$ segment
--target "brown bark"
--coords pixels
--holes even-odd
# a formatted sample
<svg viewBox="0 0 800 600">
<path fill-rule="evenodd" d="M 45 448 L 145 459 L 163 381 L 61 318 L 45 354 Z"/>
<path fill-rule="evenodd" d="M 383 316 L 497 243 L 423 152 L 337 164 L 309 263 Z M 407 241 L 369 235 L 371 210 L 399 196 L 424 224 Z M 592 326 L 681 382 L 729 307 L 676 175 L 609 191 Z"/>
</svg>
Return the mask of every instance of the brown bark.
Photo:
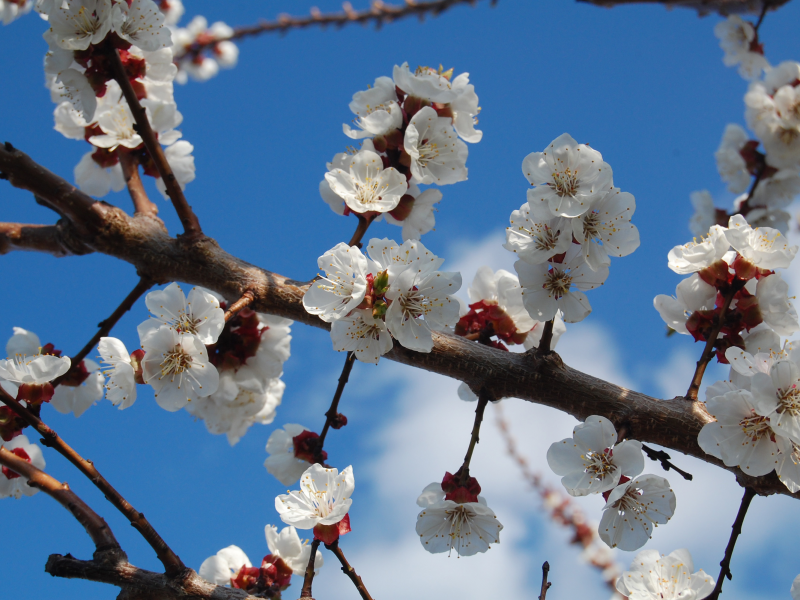
<svg viewBox="0 0 800 600">
<path fill-rule="evenodd" d="M 15 250 L 25 250 L 43 252 L 59 257 L 92 253 L 91 249 L 87 248 L 79 241 L 71 238 L 68 233 L 69 228 L 63 228 L 61 224 L 53 225 L 24 224 L 19 223 L 0 223 L 0 254 L 6 254 Z"/>
<path fill-rule="evenodd" d="M 533 352 L 522 354 L 508 353 L 447 334 L 433 333 L 434 347 L 428 354 L 411 351 L 396 344 L 385 358 L 464 381 L 474 390 L 485 388 L 494 398 L 513 397 L 549 406 L 568 413 L 582 420 L 593 414 L 605 415 L 618 427 L 626 426 L 629 437 L 675 450 L 725 468 L 719 460 L 703 452 L 697 444 L 697 435 L 704 424 L 712 420 L 701 403 L 681 397 L 660 400 L 587 375 L 564 365 L 558 355 L 538 356 Z M 328 329 L 329 325 L 304 310 L 301 299 L 309 285 L 257 267 L 227 253 L 211 237 L 171 238 L 157 220 L 139 217 L 133 218 L 116 208 L 93 200 L 66 182 L 35 163 L 21 152 L 0 147 L 0 170 L 4 171 L 12 184 L 42 196 L 54 208 L 68 211 L 77 222 L 74 228 L 87 247 L 133 264 L 139 273 L 158 281 L 180 281 L 209 288 L 232 300 L 240 299 L 248 289 L 254 293 L 251 309 L 288 318 L 305 324 Z M 792 495 L 774 474 L 756 478 L 745 475 L 739 469 L 730 468 L 741 485 L 754 488 L 759 494 L 778 493 Z"/>
</svg>

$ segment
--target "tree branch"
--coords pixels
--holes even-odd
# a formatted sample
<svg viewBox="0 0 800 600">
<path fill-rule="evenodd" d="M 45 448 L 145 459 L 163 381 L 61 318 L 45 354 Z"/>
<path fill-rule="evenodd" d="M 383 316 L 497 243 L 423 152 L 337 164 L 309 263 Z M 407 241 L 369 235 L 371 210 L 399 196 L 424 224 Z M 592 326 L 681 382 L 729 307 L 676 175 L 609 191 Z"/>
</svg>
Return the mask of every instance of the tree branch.
<svg viewBox="0 0 800 600">
<path fill-rule="evenodd" d="M 473 389 L 486 388 L 494 398 L 514 397 L 555 408 L 583 420 L 594 413 L 604 416 L 616 423 L 626 423 L 635 439 L 687 454 L 733 472 L 741 485 L 751 487 L 762 495 L 777 493 L 793 496 L 773 473 L 762 477 L 747 476 L 737 468 L 726 468 L 721 461 L 705 453 L 697 444 L 697 436 L 702 426 L 713 420 L 701 402 L 687 402 L 684 397 L 662 400 L 600 380 L 565 366 L 557 353 L 541 357 L 502 351 L 444 333 L 433 333 L 434 346 L 430 353 L 413 352 L 397 344 L 384 358 L 447 376 L 465 382 Z M 249 290 L 255 295 L 250 307 L 254 310 L 284 317 L 309 325 L 329 329 L 330 325 L 304 311 L 302 298 L 309 285 L 257 267 L 227 253 L 213 239 L 202 237 L 193 239 L 169 237 L 162 225 L 152 219 L 137 219 L 112 206 L 88 199 L 91 203 L 73 211 L 78 218 L 87 215 L 80 225 L 85 233 L 80 239 L 91 249 L 126 261 L 157 281 L 180 281 L 209 288 L 233 302 Z M 60 198 L 59 193 L 67 186 L 74 197 L 88 198 L 20 153 L 11 162 L 3 159 L 10 154 L 0 147 L 0 168 L 5 170 L 12 184 L 19 184 L 52 202 Z M 46 173 L 48 177 L 34 178 L 30 173 Z"/>
<path fill-rule="evenodd" d="M 135 215 L 139 215 L 153 217 L 157 217 L 158 213 L 157 205 L 150 200 L 144 188 L 139 172 L 137 159 L 129 152 L 122 149 L 117 150 L 124 178 L 131 198 L 134 205 Z"/>
<path fill-rule="evenodd" d="M 429 14 L 437 16 L 459 4 L 475 4 L 480 0 L 437 0 L 422 2 L 407 0 L 404 5 L 394 5 L 386 4 L 380 0 L 372 0 L 370 8 L 359 11 L 353 9 L 350 2 L 344 2 L 342 13 L 323 14 L 317 9 L 312 9 L 310 17 L 298 17 L 282 14 L 274 21 L 262 21 L 255 25 L 235 28 L 233 35 L 195 43 L 189 46 L 184 54 L 178 57 L 197 55 L 220 41 L 235 40 L 274 32 L 285 33 L 290 30 L 319 26 L 323 27 L 330 26 L 342 27 L 349 24 L 358 23 L 364 25 L 372 23 L 377 27 L 412 16 L 422 19 Z M 491 0 L 491 6 L 495 5 L 498 0 Z"/>
<path fill-rule="evenodd" d="M 6 254 L 15 250 L 23 250 L 49 253 L 57 257 L 90 253 L 92 251 L 81 244 L 71 245 L 66 242 L 64 228 L 60 225 L 47 225 L 12 223 L 0 223 L 0 254 Z"/>
<path fill-rule="evenodd" d="M 312 585 L 315 574 L 315 559 L 321 540 L 316 538 L 311 543 L 311 551 L 304 578 L 304 582 L 301 591 L 300 598 L 312 598 Z"/>
<path fill-rule="evenodd" d="M 150 124 L 145 109 L 141 106 L 134 89 L 126 73 L 117 50 L 112 48 L 107 54 L 111 64 L 114 78 L 120 86 L 136 123 L 136 131 L 141 137 L 147 150 L 163 180 L 166 190 L 183 225 L 185 235 L 190 238 L 202 236 L 202 230 L 198 220 L 187 201 L 179 183 L 175 177 L 162 149 Z"/>
<path fill-rule="evenodd" d="M 361 577 L 357 575 L 356 571 L 348 562 L 338 544 L 338 540 L 329 546 L 327 543 L 324 547 L 334 553 L 342 565 L 341 569 L 352 581 L 363 600 L 373 600 L 363 583 Z"/>
<path fill-rule="evenodd" d="M 549 562 L 545 561 L 542 566 L 542 581 L 540 593 L 538 600 L 546 600 L 546 595 L 552 583 L 548 582 L 548 576 L 550 568 Z"/>
<path fill-rule="evenodd" d="M 0 445 L 0 464 L 27 479 L 27 485 L 38 489 L 46 493 L 67 509 L 84 528 L 98 551 L 117 551 L 120 558 L 125 558 L 116 539 L 105 521 L 98 515 L 70 489 L 67 483 L 61 483 L 25 460 L 17 456 L 4 447 Z"/>
<path fill-rule="evenodd" d="M 224 319 L 226 322 L 253 301 L 254 295 L 252 291 L 246 289 L 241 298 L 232 304 L 229 309 L 224 312 Z"/>
<path fill-rule="evenodd" d="M 124 561 L 117 564 L 107 564 L 97 560 L 89 561 L 78 560 L 69 555 L 65 556 L 54 554 L 49 557 L 44 571 L 55 577 L 89 580 L 118 586 L 123 590 L 116 600 L 260 600 L 239 589 L 234 589 L 215 585 L 201 578 L 195 571 L 188 569 L 178 578 L 171 578 L 162 574 L 140 569 Z"/>
<path fill-rule="evenodd" d="M 330 406 L 328 410 L 325 414 L 326 420 L 319 438 L 319 443 L 318 451 L 322 451 L 326 436 L 334 420 L 338 414 L 338 405 L 342 395 L 344 388 L 348 381 L 351 370 L 355 361 L 355 352 L 348 352 L 346 358 L 342 371 L 338 380 L 338 384 Z"/>
<path fill-rule="evenodd" d="M 166 574 L 171 577 L 178 576 L 187 569 L 180 559 L 169 547 L 146 519 L 142 513 L 135 510 L 99 472 L 91 461 L 84 459 L 50 428 L 7 393 L 4 389 L 0 388 L 0 399 L 10 408 L 43 436 L 41 441 L 43 445 L 54 448 L 82 472 L 129 521 L 155 551 L 159 559 L 165 567 Z"/>
<path fill-rule="evenodd" d="M 730 569 L 730 564 L 735 544 L 741 532 L 742 526 L 749 506 L 756 494 L 751 488 L 745 488 L 743 496 L 737 516 L 732 527 L 732 533 L 725 551 L 724 557 L 720 564 L 721 568 L 720 573 L 715 586 L 707 600 L 717 600 L 722 591 L 722 587 L 725 577 L 732 580 L 732 575 Z"/>
<path fill-rule="evenodd" d="M 132 290 L 108 318 L 98 324 L 99 329 L 96 333 L 89 341 L 75 356 L 71 358 L 72 364 L 79 364 L 99 342 L 101 337 L 107 336 L 122 316 L 129 311 L 138 299 L 156 283 L 148 277 L 143 276 Z"/>
</svg>

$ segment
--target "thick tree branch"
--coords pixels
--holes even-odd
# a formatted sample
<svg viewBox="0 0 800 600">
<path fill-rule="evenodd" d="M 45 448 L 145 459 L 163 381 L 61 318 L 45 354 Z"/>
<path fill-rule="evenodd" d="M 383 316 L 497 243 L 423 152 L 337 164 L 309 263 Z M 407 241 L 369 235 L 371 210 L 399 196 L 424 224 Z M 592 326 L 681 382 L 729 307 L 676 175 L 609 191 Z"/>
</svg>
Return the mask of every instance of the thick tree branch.
<svg viewBox="0 0 800 600">
<path fill-rule="evenodd" d="M 0 446 L 0 464 L 28 480 L 27 485 L 38 489 L 46 493 L 68 510 L 85 529 L 98 551 L 118 551 L 120 557 L 125 557 L 121 552 L 119 544 L 105 521 L 98 515 L 70 489 L 67 483 L 61 483 L 25 460 L 17 456 L 4 447 Z"/>
<path fill-rule="evenodd" d="M 60 225 L 47 225 L 12 223 L 0 223 L 0 254 L 6 254 L 15 250 L 23 250 L 49 253 L 57 257 L 61 257 L 76 254 L 85 254 L 93 251 L 84 247 L 81 243 L 72 244 L 67 241 L 64 228 Z"/>
<path fill-rule="evenodd" d="M 78 560 L 69 555 L 65 556 L 55 554 L 50 556 L 45 567 L 45 571 L 55 577 L 80 579 L 110 584 L 120 587 L 122 591 L 116 600 L 258 600 L 242 590 L 215 585 L 201 578 L 195 571 L 188 569 L 179 577 L 171 578 L 162 574 L 140 569 L 124 561 L 117 564 L 108 564 L 97 560 L 89 561 Z"/>
<path fill-rule="evenodd" d="M 54 448 L 80 470 L 131 523 L 154 550 L 164 566 L 168 576 L 178 576 L 187 569 L 180 559 L 164 541 L 147 520 L 144 515 L 131 506 L 99 472 L 91 461 L 84 459 L 49 427 L 0 387 L 0 400 L 10 408 L 43 436 L 41 440 L 43 445 Z"/>
<path fill-rule="evenodd" d="M 430 353 L 418 353 L 396 345 L 385 358 L 464 381 L 473 389 L 486 388 L 493 398 L 515 397 L 556 408 L 582 420 L 593 414 L 605 416 L 614 422 L 628 424 L 630 437 L 690 455 L 724 468 L 721 461 L 704 453 L 697 443 L 697 436 L 703 425 L 712 420 L 701 402 L 689 402 L 683 397 L 659 400 L 590 376 L 565 366 L 557 354 L 542 357 L 506 352 L 443 333 L 433 333 L 434 347 Z M 302 298 L 309 285 L 254 266 L 225 252 L 210 238 L 171 238 L 156 220 L 130 217 L 120 210 L 101 202 L 79 203 L 80 209 L 73 210 L 85 234 L 81 239 L 90 248 L 128 262 L 154 279 L 161 281 L 180 281 L 209 288 L 235 302 L 249 289 L 256 296 L 250 306 L 253 310 L 273 314 L 318 327 L 329 328 L 328 324 L 303 310 Z M 10 181 L 54 202 L 68 186 L 71 195 L 91 200 L 20 153 L 14 152 L 14 160 L 4 160 L 10 153 L 0 148 L 0 166 L 9 176 Z M 752 477 L 730 467 L 741 485 L 752 487 L 759 494 L 790 494 L 774 473 L 764 477 Z M 47 177 L 37 179 L 28 172 L 46 173 Z M 307 276 L 313 275 L 315 265 L 309 265 Z"/>
<path fill-rule="evenodd" d="M 604 7 L 610 8 L 622 5 L 641 4 L 663 4 L 668 8 L 677 7 L 688 8 L 697 10 L 701 17 L 711 13 L 718 13 L 724 16 L 731 14 L 744 13 L 749 13 L 757 15 L 762 11 L 764 5 L 768 4 L 771 11 L 788 2 L 788 0 L 578 0 L 578 2 L 584 2 Z"/>
</svg>

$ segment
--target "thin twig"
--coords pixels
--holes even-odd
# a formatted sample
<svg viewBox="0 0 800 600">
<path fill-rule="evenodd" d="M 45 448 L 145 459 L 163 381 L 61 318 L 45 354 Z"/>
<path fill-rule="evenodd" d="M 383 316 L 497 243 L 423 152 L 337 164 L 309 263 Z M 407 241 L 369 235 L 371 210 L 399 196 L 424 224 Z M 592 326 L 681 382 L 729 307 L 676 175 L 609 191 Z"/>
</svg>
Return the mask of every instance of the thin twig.
<svg viewBox="0 0 800 600">
<path fill-rule="evenodd" d="M 348 244 L 350 246 L 356 246 L 360 249 L 362 246 L 361 241 L 373 220 L 375 217 L 365 217 L 359 214 L 356 214 L 358 221 L 357 227 L 351 239 Z"/>
<path fill-rule="evenodd" d="M 112 48 L 108 53 L 112 68 L 114 78 L 120 86 L 136 123 L 136 131 L 140 136 L 164 183 L 168 195 L 184 227 L 184 233 L 188 238 L 202 236 L 202 230 L 198 219 L 185 197 L 179 183 L 175 177 L 162 149 L 150 124 L 145 109 L 141 106 L 134 89 L 126 73 L 117 50 Z"/>
<path fill-rule="evenodd" d="M 43 445 L 54 448 L 81 471 L 130 522 L 133 527 L 139 531 L 142 536 L 155 551 L 159 559 L 162 563 L 168 576 L 173 577 L 181 574 L 187 569 L 180 559 L 171 549 L 155 530 L 142 513 L 133 508 L 98 471 L 92 462 L 83 458 L 72 448 L 53 430 L 25 408 L 4 390 L 0 386 L 0 400 L 39 432 L 44 437 L 41 441 Z"/>
<path fill-rule="evenodd" d="M 723 559 L 720 564 L 721 568 L 719 576 L 713 591 L 707 598 L 707 600 L 717 600 L 722 591 L 722 587 L 725 577 L 732 580 L 732 574 L 730 570 L 730 564 L 735 544 L 741 532 L 742 526 L 749 506 L 756 494 L 752 488 L 746 487 L 744 493 L 736 518 L 732 527 L 732 531 Z"/>
<path fill-rule="evenodd" d="M 540 342 L 536 351 L 536 354 L 540 356 L 550 354 L 553 334 L 554 318 L 545 323 Z"/>
<path fill-rule="evenodd" d="M 548 574 L 550 569 L 549 562 L 545 561 L 542 566 L 542 582 L 540 594 L 537 600 L 546 600 L 546 595 L 548 591 L 552 584 L 548 580 Z"/>
<path fill-rule="evenodd" d="M 315 538 L 311 544 L 311 551 L 304 578 L 304 582 L 301 591 L 300 598 L 312 598 L 312 585 L 315 572 L 315 557 L 319 546 L 321 542 L 321 540 Z"/>
<path fill-rule="evenodd" d="M 240 299 L 233 303 L 224 314 L 224 319 L 226 322 L 241 310 L 250 304 L 254 300 L 255 296 L 253 292 L 249 290 L 246 290 Z"/>
<path fill-rule="evenodd" d="M 460 470 L 461 478 L 462 482 L 466 482 L 469 478 L 469 467 L 475 447 L 479 441 L 479 434 L 486 407 L 491 398 L 487 391 L 483 387 L 479 394 L 478 401 L 475 413 L 475 419 L 467 452 L 465 456 L 463 464 Z"/>
<path fill-rule="evenodd" d="M 338 545 L 338 540 L 330 545 L 325 545 L 326 549 L 327 549 L 334 553 L 342 565 L 341 569 L 351 580 L 361 596 L 362 600 L 373 600 L 363 583 L 361 578 L 347 561 L 343 553 Z"/>
<path fill-rule="evenodd" d="M 346 1 L 344 13 L 321 14 L 319 10 L 312 9 L 311 15 L 306 17 L 294 17 L 283 14 L 274 21 L 263 21 L 255 25 L 236 28 L 231 36 L 216 38 L 201 42 L 196 42 L 188 47 L 185 54 L 178 57 L 196 56 L 204 50 L 221 41 L 232 40 L 274 32 L 285 33 L 290 30 L 318 26 L 324 27 L 330 25 L 339 27 L 354 23 L 366 24 L 373 23 L 378 26 L 412 16 L 422 18 L 427 14 L 438 15 L 459 4 L 475 4 L 477 0 L 437 0 L 426 2 L 417 2 L 409 0 L 402 6 L 391 5 L 372 0 L 370 8 L 359 11 L 353 10 Z M 495 5 L 497 0 L 492 0 L 491 4 Z"/>
<path fill-rule="evenodd" d="M 339 378 L 337 387 L 329 408 L 325 414 L 326 420 L 319 438 L 319 443 L 318 452 L 322 451 L 326 436 L 334 420 L 338 414 L 338 405 L 342 395 L 344 388 L 348 381 L 355 359 L 355 352 L 348 352 L 346 358 L 341 374 Z"/>
<path fill-rule="evenodd" d="M 101 337 L 106 337 L 125 313 L 129 311 L 139 298 L 149 289 L 153 286 L 155 282 L 147 277 L 143 276 L 132 290 L 108 318 L 102 321 L 98 325 L 99 329 L 93 337 L 87 343 L 71 360 L 73 365 L 78 365 L 92 350 L 99 342 Z"/>
<path fill-rule="evenodd" d="M 131 198 L 134 205 L 135 215 L 157 217 L 158 213 L 157 205 L 150 200 L 144 188 L 139 172 L 137 158 L 132 154 L 121 149 L 117 151 L 124 178 Z"/>
<path fill-rule="evenodd" d="M 119 544 L 105 521 L 97 514 L 69 488 L 68 484 L 59 482 L 27 461 L 19 457 L 4 447 L 0 446 L 0 464 L 27 479 L 27 485 L 39 489 L 53 498 L 68 510 L 85 529 L 95 545 L 97 550 L 120 550 Z"/>
<path fill-rule="evenodd" d="M 690 481 L 694 478 L 691 474 L 680 469 L 670 462 L 670 455 L 662 450 L 656 450 L 646 445 L 642 444 L 642 449 L 651 460 L 660 462 L 662 467 L 666 471 L 673 470 L 680 474 L 685 479 Z"/>
<path fill-rule="evenodd" d="M 724 325 L 726 314 L 735 295 L 741 288 L 744 283 L 742 280 L 742 286 L 736 285 L 739 280 L 736 280 L 724 298 L 724 302 L 717 317 L 717 322 L 709 335 L 703 352 L 697 363 L 695 372 L 688 390 L 685 396 L 689 401 L 696 401 L 700 385 L 705 371 L 714 354 L 714 346 L 721 330 Z"/>
<path fill-rule="evenodd" d="M 759 29 L 764 19 L 769 7 L 771 3 L 770 0 L 763 0 L 763 4 L 762 9 L 757 22 L 754 27 L 756 33 Z"/>
</svg>

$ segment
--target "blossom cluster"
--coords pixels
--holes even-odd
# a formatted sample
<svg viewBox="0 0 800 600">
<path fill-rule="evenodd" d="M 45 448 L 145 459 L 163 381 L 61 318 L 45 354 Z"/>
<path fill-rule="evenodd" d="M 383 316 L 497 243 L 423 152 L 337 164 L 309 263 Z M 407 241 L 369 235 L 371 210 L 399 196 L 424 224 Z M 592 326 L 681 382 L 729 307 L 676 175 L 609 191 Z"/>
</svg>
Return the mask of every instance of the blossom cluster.
<svg viewBox="0 0 800 600">
<path fill-rule="evenodd" d="M 50 1 L 36 6 L 51 27 L 43 36 L 50 47 L 45 59 L 46 83 L 57 106 L 54 113 L 55 129 L 68 138 L 87 141 L 93 148 L 75 166 L 75 183 L 86 193 L 98 196 L 121 190 L 125 184 L 122 161 L 137 169 L 141 165 L 144 173 L 156 178 L 156 185 L 166 199 L 166 188 L 139 133 L 133 115 L 114 74 L 115 53 L 119 54 L 124 73 L 141 103 L 178 182 L 183 187 L 195 178 L 193 147 L 177 129 L 183 120 L 173 97 L 173 83 L 177 70 L 173 63 L 172 36 L 158 5 L 152 0 L 91 0 L 56 2 Z"/>
<path fill-rule="evenodd" d="M 612 423 L 603 416 L 593 415 L 574 428 L 573 436 L 552 444 L 547 453 L 548 464 L 555 473 L 562 476 L 562 484 L 571 496 L 583 496 L 596 493 L 602 494 L 606 502 L 599 526 L 599 536 L 609 547 L 629 551 L 642 547 L 650 538 L 654 526 L 668 522 L 674 513 L 676 500 L 667 480 L 656 475 L 640 475 L 645 468 L 641 442 L 630 439 L 617 443 L 618 435 Z"/>
<path fill-rule="evenodd" d="M 331 336 L 335 350 L 353 352 L 360 361 L 376 364 L 381 356 L 392 348 L 392 337 L 405 347 L 420 352 L 430 352 L 433 346 L 432 333 L 455 325 L 459 317 L 459 303 L 452 295 L 461 287 L 460 273 L 438 271 L 444 260 L 436 256 L 419 241 L 409 239 L 400 245 L 391 240 L 373 238 L 368 242 L 366 258 L 357 247 L 340 243 L 318 259 L 318 266 L 326 275 L 314 281 L 302 299 L 306 311 L 331 324 Z"/>
<path fill-rule="evenodd" d="M 745 119 L 752 136 L 739 124 L 728 124 L 715 155 L 718 170 L 729 191 L 738 195 L 734 201 L 732 214 L 741 213 L 752 226 L 766 226 L 780 230 L 784 235 L 788 231 L 790 216 L 786 209 L 800 192 L 800 62 L 786 61 L 775 67 L 770 67 L 766 60 L 754 26 L 735 14 L 716 26 L 715 31 L 725 52 L 725 63 L 729 65 L 739 64 L 742 76 L 750 82 L 744 101 L 746 106 Z M 728 211 L 715 207 L 713 198 L 706 189 L 690 195 L 696 212 L 690 222 L 690 229 L 696 235 L 701 236 L 714 224 L 724 225 L 729 217 Z"/>
<path fill-rule="evenodd" d="M 418 185 L 446 185 L 466 180 L 468 148 L 464 141 L 472 143 L 480 141 L 483 133 L 475 129 L 475 118 L 479 111 L 477 96 L 466 72 L 452 79 L 453 71 L 419 66 L 413 73 L 405 63 L 394 67 L 393 78 L 379 77 L 369 89 L 355 93 L 349 109 L 355 114 L 354 127 L 344 123 L 343 132 L 353 140 L 364 140 L 358 151 L 337 154 L 328 165 L 328 172 L 320 185 L 320 195 L 335 213 L 346 216 L 352 213 L 376 220 L 385 216 L 388 222 L 402 226 L 403 240 L 416 239 L 433 229 L 435 222 L 433 205 L 441 201 L 442 193 L 435 189 L 420 190 Z"/>
<path fill-rule="evenodd" d="M 233 28 L 221 21 L 216 22 L 209 26 L 206 18 L 202 16 L 196 16 L 184 27 L 177 27 L 174 23 L 170 23 L 173 43 L 174 61 L 178 69 L 176 83 L 185 84 L 190 78 L 196 81 L 205 81 L 217 75 L 220 69 L 227 69 L 235 67 L 238 61 L 239 50 L 237 45 L 228 39 L 233 35 Z M 208 44 L 208 52 L 204 52 L 199 48 L 201 44 Z M 169 5 L 174 3 L 170 0 Z"/>
<path fill-rule="evenodd" d="M 778 230 L 765 227 L 752 228 L 742 215 L 734 215 L 729 220 L 728 227 L 713 225 L 705 237 L 672 249 L 669 254 L 669 267 L 677 273 L 690 276 L 677 285 L 675 297 L 660 295 L 654 299 L 654 305 L 665 322 L 674 331 L 693 336 L 696 341 L 707 341 L 715 331 L 719 332 L 713 346 L 719 362 L 728 363 L 726 351 L 731 348 L 745 349 L 751 336 L 766 329 L 787 337 L 800 329 L 797 314 L 788 296 L 788 286 L 776 269 L 788 267 L 797 252 L 797 246 L 791 246 Z"/>
<path fill-rule="evenodd" d="M 416 531 L 424 548 L 431 553 L 450 552 L 454 549 L 459 556 L 470 556 L 480 552 L 486 552 L 492 543 L 499 543 L 499 532 L 504 528 L 480 494 L 481 488 L 474 477 L 461 478 L 459 472 L 454 475 L 447 472 L 442 482 L 434 482 L 425 487 L 416 502 L 422 509 L 417 518 Z"/>
<path fill-rule="evenodd" d="M 637 554 L 632 561 L 630 571 L 626 571 L 617 581 L 616 588 L 621 594 L 631 600 L 652 600 L 671 599 L 702 600 L 711 594 L 715 586 L 715 581 L 701 569 L 693 574 L 694 566 L 690 552 L 685 549 L 678 549 L 666 556 L 662 555 L 656 550 L 645 550 Z"/>
<path fill-rule="evenodd" d="M 639 230 L 630 222 L 635 210 L 635 200 L 631 194 L 614 187 L 611 167 L 603 161 L 600 153 L 584 144 L 579 144 L 566 132 L 554 140 L 545 151 L 530 153 L 522 163 L 523 173 L 533 187 L 529 189 L 527 202 L 511 214 L 505 248 L 517 254 L 518 259 L 514 266 L 523 290 L 523 303 L 531 317 L 539 321 L 550 321 L 560 311 L 565 322 L 581 322 L 592 310 L 584 291 L 601 286 L 609 275 L 610 256 L 621 257 L 632 253 L 639 245 Z"/>
</svg>

